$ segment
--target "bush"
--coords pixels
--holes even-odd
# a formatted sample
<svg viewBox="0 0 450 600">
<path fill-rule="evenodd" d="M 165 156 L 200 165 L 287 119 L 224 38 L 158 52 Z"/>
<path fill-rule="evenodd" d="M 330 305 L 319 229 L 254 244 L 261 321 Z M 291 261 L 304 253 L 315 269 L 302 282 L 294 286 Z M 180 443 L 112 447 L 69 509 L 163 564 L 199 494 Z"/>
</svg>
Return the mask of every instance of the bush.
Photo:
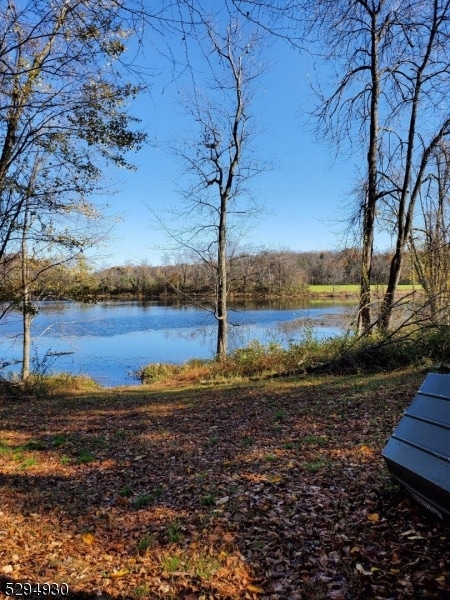
<svg viewBox="0 0 450 600">
<path fill-rule="evenodd" d="M 276 343 L 265 345 L 257 341 L 251 342 L 247 347 L 234 350 L 221 360 L 217 359 L 202 360 L 194 359 L 182 365 L 175 365 L 158 363 L 146 365 L 136 373 L 142 383 L 150 383 L 172 379 L 180 381 L 199 381 L 248 378 L 252 377 L 276 375 L 286 375 L 302 373 L 307 369 L 308 365 L 323 362 L 336 355 L 347 342 L 343 340 L 332 339 L 321 341 L 306 337 L 304 341 L 292 344 L 287 349 Z"/>
</svg>

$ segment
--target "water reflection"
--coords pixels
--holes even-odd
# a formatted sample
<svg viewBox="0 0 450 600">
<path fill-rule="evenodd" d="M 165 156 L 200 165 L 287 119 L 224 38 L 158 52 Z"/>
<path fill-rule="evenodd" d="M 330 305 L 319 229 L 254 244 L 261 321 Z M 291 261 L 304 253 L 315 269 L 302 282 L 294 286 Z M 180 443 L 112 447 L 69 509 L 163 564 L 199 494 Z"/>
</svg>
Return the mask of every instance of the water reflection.
<svg viewBox="0 0 450 600">
<path fill-rule="evenodd" d="M 116 385 L 138 383 L 128 375 L 149 362 L 166 362 L 179 363 L 195 357 L 208 358 L 214 354 L 216 329 L 214 316 L 194 306 L 152 301 L 126 301 L 122 302 L 104 302 L 95 304 L 52 302 L 42 303 L 39 313 L 33 323 L 33 347 L 34 367 L 48 372 L 63 371 L 88 374 L 104 385 Z M 300 339 L 313 325 L 316 336 L 329 336 L 341 332 L 346 320 L 335 321 L 349 312 L 348 304 L 320 305 L 316 303 L 307 307 L 299 302 L 281 301 L 266 303 L 253 301 L 232 305 L 231 321 L 236 325 L 230 327 L 230 349 L 241 347 L 256 339 L 262 343 L 275 342 L 284 345 Z M 0 361 L 20 360 L 20 317 L 13 314 L 0 323 Z M 68 353 L 59 357 L 49 357 L 49 353 Z M 10 367 L 10 371 L 19 371 L 20 365 Z"/>
</svg>

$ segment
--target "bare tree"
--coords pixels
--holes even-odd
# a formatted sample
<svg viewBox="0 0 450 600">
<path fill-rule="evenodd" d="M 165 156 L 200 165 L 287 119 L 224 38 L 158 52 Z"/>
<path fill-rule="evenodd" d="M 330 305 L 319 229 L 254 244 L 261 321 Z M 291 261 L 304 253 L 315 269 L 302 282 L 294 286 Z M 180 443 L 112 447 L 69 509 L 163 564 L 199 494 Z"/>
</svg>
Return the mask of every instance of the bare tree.
<svg viewBox="0 0 450 600">
<path fill-rule="evenodd" d="M 255 213 L 255 203 L 249 190 L 249 182 L 268 166 L 256 158 L 251 142 L 256 133 L 256 125 L 252 123 L 250 110 L 255 83 L 264 70 L 261 60 L 258 36 L 230 18 L 220 31 L 220 25 L 207 21 L 203 23 L 204 39 L 198 30 L 195 40 L 199 43 L 209 74 L 204 92 L 199 75 L 199 69 L 193 74 L 191 91 L 186 94 L 184 105 L 189 120 L 194 124 L 195 130 L 184 143 L 177 142 L 173 150 L 184 166 L 184 175 L 179 190 L 184 202 L 179 212 L 184 224 L 179 230 L 172 229 L 170 234 L 176 245 L 194 252 L 210 270 L 214 278 L 214 305 L 211 309 L 218 323 L 216 354 L 222 359 L 226 354 L 228 341 L 228 314 L 227 299 L 229 288 L 228 274 L 230 256 L 234 248 L 230 233 L 238 222 L 243 222 Z"/>
<path fill-rule="evenodd" d="M 447 323 L 449 318 L 448 305 L 450 292 L 448 275 L 450 266 L 450 223 L 449 219 L 450 165 L 450 150 L 447 144 L 441 144 L 435 149 L 428 173 L 424 180 L 419 199 L 420 210 L 411 234 L 410 245 L 415 271 L 426 296 L 426 304 L 429 309 L 431 322 L 436 325 Z"/>
<path fill-rule="evenodd" d="M 450 73 L 450 3 L 446 0 L 406 0 L 328 0 L 286 2 L 266 0 L 232 0 L 242 12 L 276 34 L 293 41 L 299 40 L 320 62 L 318 73 L 326 72 L 326 79 L 319 82 L 318 130 L 327 142 L 331 140 L 336 144 L 337 151 L 364 156 L 364 165 L 360 177 L 358 206 L 355 221 L 360 227 L 362 255 L 361 267 L 359 329 L 361 333 L 370 332 L 374 324 L 371 303 L 372 260 L 375 235 L 382 225 L 376 219 L 389 211 L 395 242 L 388 283 L 377 320 L 378 325 L 383 331 L 389 327 L 395 300 L 395 296 L 416 215 L 416 206 L 433 152 L 449 135 L 450 115 L 446 106 Z"/>
</svg>

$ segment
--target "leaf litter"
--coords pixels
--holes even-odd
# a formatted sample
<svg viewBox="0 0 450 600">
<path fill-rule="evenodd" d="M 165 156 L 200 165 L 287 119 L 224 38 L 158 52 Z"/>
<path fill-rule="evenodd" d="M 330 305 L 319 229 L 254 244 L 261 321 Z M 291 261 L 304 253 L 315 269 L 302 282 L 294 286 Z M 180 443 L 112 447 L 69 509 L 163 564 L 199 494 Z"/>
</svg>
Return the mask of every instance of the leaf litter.
<svg viewBox="0 0 450 600">
<path fill-rule="evenodd" d="M 424 375 L 407 372 L 357 377 L 315 377 L 254 381 L 249 383 L 162 388 L 146 386 L 42 399 L 0 399 L 0 590 L 5 592 L 7 583 L 67 583 L 72 598 L 133 598 L 201 600 L 259 599 L 264 600 L 449 598 L 450 594 L 449 529 L 426 512 L 390 479 L 380 453 Z"/>
</svg>

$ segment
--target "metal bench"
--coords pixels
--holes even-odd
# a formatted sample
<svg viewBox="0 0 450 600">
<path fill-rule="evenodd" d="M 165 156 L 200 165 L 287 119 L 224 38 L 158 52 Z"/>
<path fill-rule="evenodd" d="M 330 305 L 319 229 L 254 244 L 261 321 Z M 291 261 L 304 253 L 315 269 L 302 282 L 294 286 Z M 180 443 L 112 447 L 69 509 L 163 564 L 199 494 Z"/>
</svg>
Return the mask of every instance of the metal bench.
<svg viewBox="0 0 450 600">
<path fill-rule="evenodd" d="M 382 453 L 391 474 L 410 491 L 417 501 L 445 521 L 450 524 L 450 375 L 444 375 L 432 373 L 428 374 L 384 449 Z"/>
</svg>

